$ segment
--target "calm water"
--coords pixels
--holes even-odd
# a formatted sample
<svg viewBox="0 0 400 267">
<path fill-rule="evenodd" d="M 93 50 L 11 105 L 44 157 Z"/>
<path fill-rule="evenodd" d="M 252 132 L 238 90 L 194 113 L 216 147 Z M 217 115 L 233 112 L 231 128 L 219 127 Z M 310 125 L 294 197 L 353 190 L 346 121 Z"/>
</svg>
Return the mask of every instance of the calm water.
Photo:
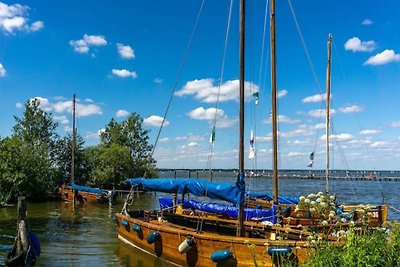
<svg viewBox="0 0 400 267">
<path fill-rule="evenodd" d="M 124 244 L 117 239 L 115 223 L 112 219 L 113 214 L 120 211 L 122 204 L 110 208 L 108 205 L 77 205 L 73 207 L 71 203 L 55 202 L 45 203 L 28 203 L 28 216 L 32 229 L 39 237 L 42 247 L 42 253 L 37 266 L 161 266 L 172 266 L 155 258 Z M 400 187 L 400 182 L 387 181 L 383 182 L 371 181 L 353 181 L 340 180 L 331 182 L 331 191 L 337 193 L 339 201 L 381 204 L 383 196 L 386 203 L 397 209 L 400 209 L 400 201 L 398 194 Z M 4 264 L 4 256 L 8 247 L 13 244 L 16 228 L 16 207 L 0 208 L 0 266 Z M 280 180 L 280 193 L 287 195 L 299 195 L 314 192 L 323 191 L 325 187 L 324 180 L 305 180 L 286 178 Z M 158 197 L 165 194 L 145 194 L 135 199 L 134 205 L 138 208 L 154 209 L 158 207 Z M 247 190 L 271 192 L 271 179 L 266 178 L 247 179 Z M 233 173 L 214 173 L 214 180 L 234 181 Z M 391 209 L 388 214 L 390 219 L 400 219 L 400 214 Z M 160 177 L 173 177 L 173 172 L 160 173 Z M 187 176 L 187 172 L 179 172 L 178 177 Z M 393 174 L 381 174 L 393 177 Z M 192 177 L 196 176 L 192 172 Z"/>
</svg>

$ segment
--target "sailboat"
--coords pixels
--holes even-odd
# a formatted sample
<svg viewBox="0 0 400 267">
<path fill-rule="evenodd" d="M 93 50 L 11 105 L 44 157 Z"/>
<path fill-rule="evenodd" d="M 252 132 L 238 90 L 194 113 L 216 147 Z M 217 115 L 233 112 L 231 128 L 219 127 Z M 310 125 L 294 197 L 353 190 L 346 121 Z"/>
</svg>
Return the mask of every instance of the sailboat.
<svg viewBox="0 0 400 267">
<path fill-rule="evenodd" d="M 252 265 L 261 266 L 272 266 L 278 263 L 281 256 L 299 263 L 304 262 L 313 249 L 307 239 L 306 231 L 297 231 L 297 235 L 283 240 L 277 240 L 278 231 L 296 233 L 287 228 L 273 227 L 252 221 L 245 221 L 246 211 L 244 207 L 245 189 L 244 156 L 244 50 L 245 10 L 245 0 L 240 0 L 240 83 L 239 169 L 236 184 L 210 182 L 202 179 L 153 179 L 137 178 L 129 179 L 132 188 L 120 213 L 115 214 L 114 219 L 117 225 L 118 238 L 122 241 L 169 262 L 183 266 L 248 266 Z M 237 220 L 219 218 L 211 213 L 198 212 L 198 207 L 191 210 L 183 210 L 185 200 L 184 195 L 188 194 L 226 201 L 236 205 Z M 274 194 L 271 218 L 276 218 L 276 208 L 278 203 L 277 158 L 276 74 L 275 59 L 275 1 L 271 0 L 271 42 L 273 118 L 274 162 Z M 174 194 L 172 207 L 156 211 L 135 210 L 128 208 L 132 201 L 133 188 L 139 187 L 149 191 L 159 191 Z M 181 200 L 177 199 L 178 194 L 182 195 Z"/>
<path fill-rule="evenodd" d="M 110 203 L 114 203 L 116 199 L 116 195 L 115 191 L 107 190 L 85 186 L 78 185 L 74 183 L 75 173 L 75 158 L 76 134 L 75 120 L 76 108 L 76 97 L 74 93 L 73 98 L 73 129 L 71 161 L 71 174 L 70 185 L 64 185 L 60 186 L 58 190 L 60 199 L 66 201 L 76 202 L 83 203 L 103 203 L 107 202 Z"/>
</svg>

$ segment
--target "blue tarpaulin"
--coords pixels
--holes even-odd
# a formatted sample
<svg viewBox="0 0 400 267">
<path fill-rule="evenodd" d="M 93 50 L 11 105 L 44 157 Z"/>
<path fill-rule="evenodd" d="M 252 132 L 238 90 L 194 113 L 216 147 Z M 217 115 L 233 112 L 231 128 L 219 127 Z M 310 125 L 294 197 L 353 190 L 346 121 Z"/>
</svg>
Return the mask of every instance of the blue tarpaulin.
<svg viewBox="0 0 400 267">
<path fill-rule="evenodd" d="M 212 182 L 201 179 L 179 178 L 159 178 L 155 179 L 135 178 L 131 178 L 126 180 L 134 187 L 142 186 L 144 190 L 168 193 L 176 193 L 183 194 L 190 193 L 197 196 L 206 196 L 212 199 L 224 200 L 234 204 L 243 204 L 244 184 L 240 183 L 235 184 L 219 182 Z"/>
<path fill-rule="evenodd" d="M 197 210 L 212 213 L 226 216 L 234 218 L 238 218 L 238 207 L 232 206 L 216 203 L 206 203 L 194 200 L 184 200 L 183 207 L 189 209 Z M 244 216 L 245 220 L 260 219 L 263 221 L 269 221 L 276 224 L 276 207 L 274 206 L 267 210 L 251 208 L 244 208 Z M 159 198 L 160 208 L 164 209 L 173 208 L 173 202 L 172 198 Z M 180 203 L 180 201 L 177 202 Z"/>
<path fill-rule="evenodd" d="M 88 192 L 98 194 L 104 194 L 106 191 L 102 189 L 89 187 L 88 186 L 84 186 L 76 185 L 75 183 L 71 183 L 71 186 L 73 190 Z"/>
</svg>

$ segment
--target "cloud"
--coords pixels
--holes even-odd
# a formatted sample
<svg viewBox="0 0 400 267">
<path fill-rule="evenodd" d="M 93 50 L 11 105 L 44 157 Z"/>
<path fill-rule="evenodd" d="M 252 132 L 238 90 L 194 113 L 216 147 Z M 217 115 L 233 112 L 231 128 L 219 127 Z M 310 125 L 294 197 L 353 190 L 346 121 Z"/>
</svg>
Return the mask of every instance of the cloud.
<svg viewBox="0 0 400 267">
<path fill-rule="evenodd" d="M 377 65 L 381 65 L 386 64 L 392 62 L 400 62 L 400 54 L 394 54 L 396 53 L 392 50 L 387 49 L 382 52 L 377 54 L 376 55 L 371 57 L 365 62 L 364 61 L 364 65 L 372 65 L 376 66 Z"/>
<path fill-rule="evenodd" d="M 308 153 L 294 152 L 288 152 L 287 155 L 289 158 L 293 158 L 304 157 L 308 156 Z"/>
<path fill-rule="evenodd" d="M 302 124 L 303 125 L 299 125 L 296 129 L 290 131 L 284 132 L 278 132 L 278 135 L 281 137 L 288 138 L 300 136 L 309 136 L 314 135 L 313 129 L 312 129 L 306 125 Z"/>
<path fill-rule="evenodd" d="M 117 43 L 117 48 L 118 52 L 121 57 L 121 58 L 126 59 L 134 59 L 135 57 L 135 53 L 132 47 L 128 45 L 124 45 L 120 43 Z"/>
<path fill-rule="evenodd" d="M 53 119 L 58 122 L 62 124 L 69 124 L 69 122 L 68 118 L 64 115 L 59 116 L 55 115 L 54 117 L 53 115 Z"/>
<path fill-rule="evenodd" d="M 185 86 L 179 91 L 174 94 L 177 96 L 194 95 L 195 99 L 199 100 L 206 103 L 216 103 L 218 96 L 218 85 L 214 86 L 214 79 L 197 79 L 192 81 L 187 82 Z M 239 80 L 232 80 L 224 82 L 220 87 L 219 102 L 224 102 L 239 99 Z M 252 97 L 252 93 L 259 91 L 259 87 L 251 82 L 245 82 L 245 95 L 246 99 L 250 99 Z"/>
<path fill-rule="evenodd" d="M 352 37 L 346 42 L 344 46 L 346 50 L 350 50 L 354 52 L 370 52 L 376 49 L 376 43 L 373 41 L 362 41 L 357 37 Z"/>
<path fill-rule="evenodd" d="M 124 69 L 112 69 L 112 74 L 119 77 L 124 78 L 132 77 L 130 78 L 134 79 L 137 78 L 137 75 L 135 71 L 131 71 Z"/>
<path fill-rule="evenodd" d="M 396 128 L 400 127 L 400 121 L 393 121 L 390 125 L 391 127 Z"/>
<path fill-rule="evenodd" d="M 319 102 L 326 101 L 326 93 L 322 94 L 317 94 L 310 96 L 307 97 L 302 99 L 302 102 L 305 103 L 315 103 Z M 331 97 L 332 99 L 332 96 Z"/>
<path fill-rule="evenodd" d="M 285 123 L 292 124 L 299 123 L 300 121 L 300 119 L 292 119 L 284 115 L 278 115 L 278 119 L 277 117 L 279 123 Z M 263 122 L 269 124 L 271 123 L 272 119 L 271 115 L 270 118 L 268 120 L 264 120 Z"/>
<path fill-rule="evenodd" d="M 372 20 L 368 19 L 364 19 L 361 23 L 363 25 L 367 25 L 365 26 L 372 25 L 374 22 Z"/>
<path fill-rule="evenodd" d="M 311 117 L 319 118 L 320 117 L 325 117 L 326 115 L 326 110 L 324 109 L 318 109 L 314 110 L 310 110 L 308 113 Z M 332 116 L 336 114 L 336 110 L 334 109 L 330 109 L 330 115 Z"/>
<path fill-rule="evenodd" d="M 184 136 L 178 136 L 173 139 L 176 141 L 180 141 L 197 142 L 203 141 L 205 140 L 205 136 L 201 135 L 197 135 L 190 133 L 188 135 Z"/>
<path fill-rule="evenodd" d="M 124 110 L 118 110 L 115 115 L 117 117 L 125 117 L 129 115 L 130 113 L 128 111 Z"/>
<path fill-rule="evenodd" d="M 8 5 L 4 3 L 0 2 L 0 29 L 7 34 L 15 34 L 16 31 L 27 32 L 33 32 L 38 31 L 44 27 L 44 21 L 37 21 L 29 25 L 29 12 L 30 8 L 27 6 L 19 4 Z"/>
<path fill-rule="evenodd" d="M 353 106 L 348 106 L 339 108 L 339 112 L 344 113 L 358 113 L 362 111 L 362 108 L 361 107 L 356 105 L 351 105 Z"/>
<path fill-rule="evenodd" d="M 160 127 L 162 123 L 163 119 L 163 117 L 155 115 L 153 115 L 149 117 L 144 119 L 143 121 L 144 125 L 158 127 Z M 169 121 L 165 120 L 163 125 L 164 127 L 169 125 L 170 123 Z"/>
<path fill-rule="evenodd" d="M 107 45 L 107 41 L 103 35 L 90 35 L 84 34 L 83 39 L 75 40 L 70 40 L 69 43 L 74 49 L 75 52 L 84 54 L 89 52 L 90 47 L 95 46 L 102 46 Z"/>
<path fill-rule="evenodd" d="M 202 107 L 198 107 L 187 114 L 191 119 L 200 120 L 206 120 L 210 121 L 214 120 L 215 117 L 216 119 L 216 127 L 221 128 L 227 128 L 231 127 L 235 125 L 237 121 L 237 119 L 232 119 L 227 116 L 222 109 L 211 108 L 205 109 Z"/>
<path fill-rule="evenodd" d="M 198 143 L 196 142 L 191 142 L 186 146 L 193 147 L 198 146 Z"/>
<path fill-rule="evenodd" d="M 92 140 L 96 140 L 99 139 L 99 138 L 101 134 L 101 133 L 105 132 L 105 129 L 103 128 L 101 129 L 100 129 L 96 132 L 87 132 L 86 137 L 86 139 Z"/>
<path fill-rule="evenodd" d="M 324 123 L 319 123 L 317 124 L 312 128 L 317 129 L 326 129 L 326 124 Z"/>
<path fill-rule="evenodd" d="M 277 93 L 277 98 L 281 98 L 287 95 L 288 91 L 286 90 L 279 90 Z"/>
<path fill-rule="evenodd" d="M 0 62 L 0 77 L 5 77 L 6 75 L 6 70 L 2 64 Z"/>
<path fill-rule="evenodd" d="M 161 138 L 159 139 L 159 143 L 167 143 L 171 141 L 171 139 L 167 137 L 163 138 Z"/>
<path fill-rule="evenodd" d="M 354 138 L 353 137 L 351 134 L 345 133 L 341 133 L 343 134 L 332 134 L 328 136 L 332 139 L 330 140 L 335 139 L 339 141 L 348 141 Z M 322 140 L 326 140 L 326 135 L 324 135 L 319 138 Z"/>
<path fill-rule="evenodd" d="M 386 141 L 377 141 L 373 143 L 369 146 L 371 147 L 374 148 L 386 148 L 390 146 L 390 143 Z"/>
<path fill-rule="evenodd" d="M 50 102 L 47 98 L 39 97 L 35 97 L 30 100 L 37 99 L 40 103 L 39 107 L 46 112 L 63 113 L 65 112 L 72 113 L 72 108 L 73 104 L 72 100 L 61 101 L 53 102 L 55 103 Z M 76 116 L 78 117 L 82 117 L 94 115 L 102 115 L 103 113 L 101 107 L 95 104 L 83 104 L 78 102 L 77 104 L 76 102 Z"/>
<path fill-rule="evenodd" d="M 217 118 L 225 116 L 224 115 L 224 111 L 221 109 L 212 108 L 204 109 L 203 107 L 199 107 L 189 112 L 188 114 L 190 118 L 198 120 L 213 120 L 216 116 Z"/>
<path fill-rule="evenodd" d="M 23 104 L 19 102 L 17 102 L 15 106 L 17 107 L 15 108 L 22 108 L 23 106 Z"/>
<path fill-rule="evenodd" d="M 84 101 L 89 103 L 93 103 L 94 101 L 93 100 L 89 98 L 85 98 Z"/>
<path fill-rule="evenodd" d="M 155 83 L 159 84 L 163 83 L 163 80 L 160 78 L 155 78 L 154 81 Z"/>
<path fill-rule="evenodd" d="M 382 131 L 374 129 L 373 129 L 365 129 L 367 130 L 363 130 L 359 132 L 359 134 L 364 135 L 371 135 L 378 134 Z"/>
</svg>

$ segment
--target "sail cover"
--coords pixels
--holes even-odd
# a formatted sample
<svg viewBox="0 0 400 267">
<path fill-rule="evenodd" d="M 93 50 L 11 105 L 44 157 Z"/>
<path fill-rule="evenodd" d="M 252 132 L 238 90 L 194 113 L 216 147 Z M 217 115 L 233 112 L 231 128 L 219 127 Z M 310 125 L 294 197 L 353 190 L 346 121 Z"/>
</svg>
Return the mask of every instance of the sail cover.
<svg viewBox="0 0 400 267">
<path fill-rule="evenodd" d="M 92 187 L 76 185 L 75 183 L 71 183 L 71 186 L 73 190 L 80 191 L 88 192 L 98 194 L 103 194 L 107 191 L 97 188 L 92 188 Z"/>
<path fill-rule="evenodd" d="M 194 200 L 184 200 L 183 204 L 183 208 L 202 211 L 226 216 L 234 218 L 238 218 L 238 207 L 232 206 L 216 203 L 207 203 Z M 274 206 L 267 210 L 252 208 L 244 208 L 244 216 L 245 220 L 260 219 L 263 221 L 268 221 L 274 223 L 276 223 L 277 218 L 276 213 L 276 207 Z M 159 198 L 160 209 L 167 209 L 173 207 L 173 198 Z M 178 200 L 179 205 L 182 202 Z"/>
<path fill-rule="evenodd" d="M 197 196 L 206 196 L 213 199 L 223 200 L 238 205 L 244 202 L 243 193 L 241 194 L 242 187 L 237 184 L 218 182 L 211 182 L 203 179 L 183 178 L 159 178 L 155 179 L 135 178 L 130 178 L 126 180 L 131 184 L 132 187 L 137 187 L 141 186 L 144 190 L 168 193 L 176 193 L 183 194 L 190 193 Z"/>
</svg>

